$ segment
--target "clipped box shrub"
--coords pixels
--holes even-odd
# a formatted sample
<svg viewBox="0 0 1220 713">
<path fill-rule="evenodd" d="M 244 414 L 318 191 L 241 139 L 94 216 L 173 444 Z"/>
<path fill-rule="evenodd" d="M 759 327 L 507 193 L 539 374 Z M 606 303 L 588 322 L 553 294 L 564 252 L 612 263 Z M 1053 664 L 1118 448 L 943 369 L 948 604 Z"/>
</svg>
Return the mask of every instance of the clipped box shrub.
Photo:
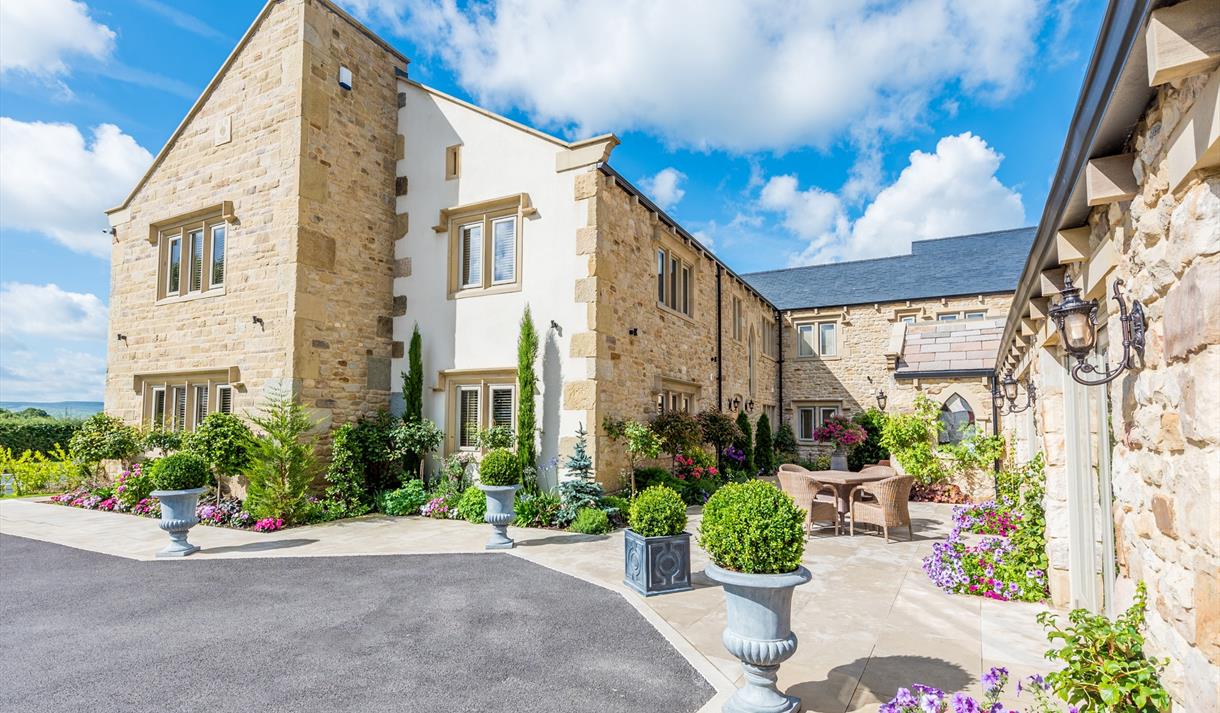
<svg viewBox="0 0 1220 713">
<path fill-rule="evenodd" d="M 791 572 L 798 568 L 805 546 L 803 526 L 805 514 L 790 497 L 766 482 L 756 480 L 743 483 L 729 483 L 714 493 L 704 507 L 698 540 L 716 565 L 725 569 L 750 574 L 777 574 Z"/>
<path fill-rule="evenodd" d="M 498 448 L 488 451 L 481 461 L 479 466 L 480 480 L 484 486 L 508 486 L 520 484 L 521 479 L 521 465 L 519 460 L 513 452 L 505 448 Z"/>
<path fill-rule="evenodd" d="M 428 495 L 421 481 L 417 480 L 410 480 L 398 489 L 386 492 L 381 495 L 379 504 L 382 512 L 389 515 L 396 516 L 417 515 L 428 499 Z"/>
<path fill-rule="evenodd" d="M 190 453 L 176 453 L 157 460 L 150 469 L 149 477 L 155 490 L 169 491 L 194 489 L 204 487 L 210 478 L 209 466 L 202 458 Z"/>
<path fill-rule="evenodd" d="M 457 502 L 456 509 L 458 516 L 472 523 L 482 523 L 485 517 L 487 496 L 477 486 L 469 486 L 461 495 Z"/>
<path fill-rule="evenodd" d="M 652 486 L 643 491 L 630 503 L 628 522 L 630 529 L 644 537 L 657 537 L 677 535 L 683 532 L 687 522 L 685 503 L 677 492 L 667 486 Z"/>
<path fill-rule="evenodd" d="M 609 518 L 604 511 L 594 508 L 583 508 L 578 511 L 575 519 L 570 526 L 569 530 L 576 533 L 597 535 L 607 533 L 610 529 Z"/>
</svg>

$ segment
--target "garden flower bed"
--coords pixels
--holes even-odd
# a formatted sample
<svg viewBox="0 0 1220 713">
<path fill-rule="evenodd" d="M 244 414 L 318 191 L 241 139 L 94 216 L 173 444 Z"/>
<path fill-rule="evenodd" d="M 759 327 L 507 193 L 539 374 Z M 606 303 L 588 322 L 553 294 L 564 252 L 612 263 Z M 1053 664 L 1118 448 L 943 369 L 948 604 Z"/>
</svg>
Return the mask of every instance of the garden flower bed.
<svg viewBox="0 0 1220 713">
<path fill-rule="evenodd" d="M 52 503 L 83 509 L 122 513 L 159 520 L 161 513 L 160 503 L 154 497 L 144 497 L 130 505 L 125 504 L 118 498 L 102 489 L 91 492 L 86 489 L 78 489 L 49 497 Z M 222 498 L 218 505 L 212 497 L 196 507 L 196 515 L 202 525 L 245 529 L 260 532 L 269 532 L 285 528 L 283 520 L 270 518 L 257 520 L 243 508 L 241 500 L 229 497 Z"/>
</svg>

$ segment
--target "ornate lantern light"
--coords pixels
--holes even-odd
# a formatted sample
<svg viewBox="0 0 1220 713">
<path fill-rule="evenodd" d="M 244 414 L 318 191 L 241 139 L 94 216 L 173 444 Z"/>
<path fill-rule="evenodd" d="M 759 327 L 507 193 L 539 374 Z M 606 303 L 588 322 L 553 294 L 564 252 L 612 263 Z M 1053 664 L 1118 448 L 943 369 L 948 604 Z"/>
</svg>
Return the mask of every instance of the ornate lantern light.
<svg viewBox="0 0 1220 713">
<path fill-rule="evenodd" d="M 888 397 L 883 389 L 878 389 L 878 390 L 875 396 L 878 407 L 881 411 L 885 411 Z"/>
<path fill-rule="evenodd" d="M 1026 400 L 1022 406 L 1017 407 L 1016 402 L 1020 385 L 1013 375 L 1013 370 L 1009 369 L 1003 379 L 995 384 L 992 395 L 995 406 L 1002 414 L 1013 414 L 1022 412 L 1028 409 L 1036 403 L 1036 389 L 1031 379 L 1027 378 L 1025 382 Z"/>
<path fill-rule="evenodd" d="M 1137 352 L 1142 360 L 1144 352 L 1146 323 L 1142 304 L 1136 299 L 1129 311 L 1119 289 L 1124 283 L 1121 279 L 1115 280 L 1112 297 L 1119 304 L 1119 314 L 1122 331 L 1123 354 L 1118 364 L 1112 369 L 1105 367 L 1104 373 L 1087 361 L 1096 343 L 1097 312 L 1098 304 L 1096 300 L 1084 301 L 1079 297 L 1080 289 L 1073 285 L 1070 276 L 1065 275 L 1065 287 L 1060 293 L 1060 301 L 1050 308 L 1049 315 L 1054 322 L 1067 352 L 1077 360 L 1071 371 L 1072 378 L 1083 385 L 1098 385 L 1110 382 L 1125 370 L 1132 367 L 1132 351 Z M 1088 379 L 1082 375 L 1096 373 L 1100 375 L 1098 379 Z"/>
</svg>

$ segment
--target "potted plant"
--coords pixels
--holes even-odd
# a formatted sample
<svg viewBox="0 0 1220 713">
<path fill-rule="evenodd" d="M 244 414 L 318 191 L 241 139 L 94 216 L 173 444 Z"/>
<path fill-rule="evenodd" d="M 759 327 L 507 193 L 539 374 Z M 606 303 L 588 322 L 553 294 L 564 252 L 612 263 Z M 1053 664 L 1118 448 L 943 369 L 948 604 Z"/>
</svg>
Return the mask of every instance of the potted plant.
<svg viewBox="0 0 1220 713">
<path fill-rule="evenodd" d="M 628 516 L 628 528 L 625 532 L 625 584 L 644 596 L 690 590 L 690 534 L 684 531 L 687 521 L 685 503 L 677 492 L 667 486 L 659 485 L 645 489 L 630 504 Z"/>
<path fill-rule="evenodd" d="M 839 416 L 833 416 L 826 419 L 821 427 L 815 430 L 814 435 L 815 440 L 823 442 L 830 442 L 835 446 L 831 458 L 831 469 L 845 471 L 849 470 L 847 459 L 847 450 L 867 440 L 867 433 L 860 425 L 845 417 Z"/>
<path fill-rule="evenodd" d="M 152 466 L 149 476 L 154 489 L 149 495 L 158 499 L 161 505 L 160 528 L 169 534 L 172 543 L 157 553 L 157 557 L 185 557 L 199 550 L 198 546 L 190 544 L 187 540 L 188 530 L 199 522 L 195 512 L 199 497 L 210 477 L 209 466 L 205 460 L 191 453 L 176 453 L 157 460 Z"/>
<path fill-rule="evenodd" d="M 515 542 L 507 536 L 507 525 L 515 519 L 514 505 L 515 493 L 520 486 L 521 474 L 521 463 L 513 452 L 506 448 L 497 448 L 489 451 L 482 460 L 479 467 L 480 482 L 478 486 L 486 495 L 486 512 L 483 519 L 493 527 L 493 531 L 484 549 L 509 549 L 514 547 Z"/>
<path fill-rule="evenodd" d="M 726 712 L 757 713 L 792 713 L 801 709 L 799 698 L 784 695 L 775 687 L 779 665 L 794 654 L 798 641 L 791 629 L 791 605 L 794 588 L 811 580 L 811 573 L 800 564 L 805 544 L 803 525 L 805 514 L 790 497 L 765 481 L 730 483 L 717 490 L 705 505 L 698 540 L 711 559 L 704 574 L 724 587 L 728 623 L 722 637 L 727 650 L 742 662 L 746 682 L 723 707 Z"/>
</svg>

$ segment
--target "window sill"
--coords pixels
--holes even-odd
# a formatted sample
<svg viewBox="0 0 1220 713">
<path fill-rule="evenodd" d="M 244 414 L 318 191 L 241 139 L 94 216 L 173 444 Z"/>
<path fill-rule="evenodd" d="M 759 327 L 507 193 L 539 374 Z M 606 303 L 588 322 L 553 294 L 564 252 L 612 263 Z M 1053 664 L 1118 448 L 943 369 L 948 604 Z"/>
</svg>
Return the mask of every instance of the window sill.
<svg viewBox="0 0 1220 713">
<path fill-rule="evenodd" d="M 842 359 L 844 357 L 838 356 L 827 356 L 814 355 L 810 356 L 799 356 L 793 357 L 794 360 L 799 361 L 837 361 Z"/>
<path fill-rule="evenodd" d="M 695 321 L 693 317 L 670 307 L 659 301 L 655 304 L 662 312 L 682 319 L 695 325 Z"/>
<path fill-rule="evenodd" d="M 224 295 L 226 291 L 224 286 L 220 286 L 205 291 L 191 292 L 183 295 L 164 297 L 154 303 L 158 306 L 186 302 L 201 299 L 216 297 Z"/>
<path fill-rule="evenodd" d="M 452 300 L 519 292 L 523 289 L 519 280 L 518 282 L 495 285 L 486 288 L 476 287 L 472 287 L 460 289 L 449 294 L 448 298 Z"/>
</svg>

